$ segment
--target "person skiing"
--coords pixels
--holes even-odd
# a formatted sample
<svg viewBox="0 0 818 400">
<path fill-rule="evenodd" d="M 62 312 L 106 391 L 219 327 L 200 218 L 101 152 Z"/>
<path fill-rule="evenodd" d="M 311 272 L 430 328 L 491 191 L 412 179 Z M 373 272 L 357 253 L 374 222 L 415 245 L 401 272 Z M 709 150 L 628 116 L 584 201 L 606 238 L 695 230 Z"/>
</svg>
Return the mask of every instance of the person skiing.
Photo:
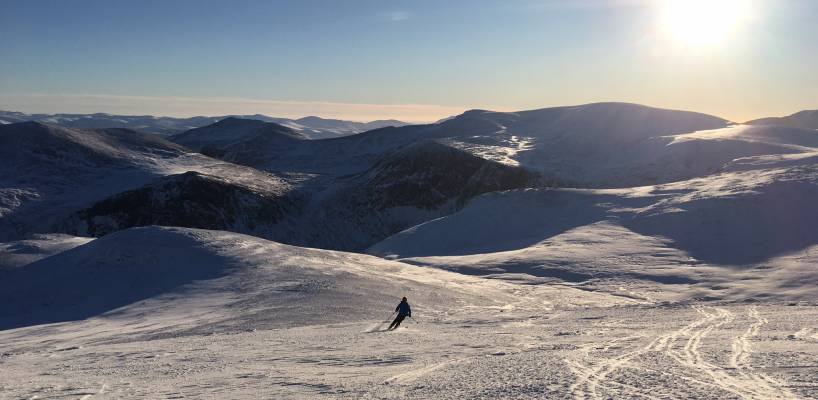
<svg viewBox="0 0 818 400">
<path fill-rule="evenodd" d="M 403 320 L 407 317 L 411 317 L 411 309 L 406 297 L 403 297 L 401 301 L 398 305 L 395 310 L 398 314 L 387 330 L 393 330 L 398 328 Z"/>
</svg>

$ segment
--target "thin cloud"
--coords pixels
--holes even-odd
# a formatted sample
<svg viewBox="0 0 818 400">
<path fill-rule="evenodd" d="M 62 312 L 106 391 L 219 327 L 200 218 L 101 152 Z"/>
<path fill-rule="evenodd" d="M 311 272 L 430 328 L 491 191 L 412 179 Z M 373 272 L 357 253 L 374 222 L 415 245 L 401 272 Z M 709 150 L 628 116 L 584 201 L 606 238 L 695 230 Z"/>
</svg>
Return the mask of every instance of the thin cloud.
<svg viewBox="0 0 818 400">
<path fill-rule="evenodd" d="M 139 96 L 92 94 L 0 94 L 0 109 L 33 113 L 85 113 L 104 112 L 113 114 L 187 117 L 201 115 L 215 116 L 233 114 L 262 114 L 279 117 L 294 118 L 312 115 L 357 121 L 368 121 L 380 119 L 397 119 L 409 122 L 429 122 L 464 112 L 466 107 L 458 107 L 423 104 L 382 104 L 288 101 L 242 98 L 238 97 L 190 97 L 168 96 Z"/>
<path fill-rule="evenodd" d="M 398 22 L 408 20 L 410 17 L 410 12 L 405 11 L 396 10 L 398 11 L 392 11 L 384 14 L 384 19 L 391 22 Z"/>
</svg>

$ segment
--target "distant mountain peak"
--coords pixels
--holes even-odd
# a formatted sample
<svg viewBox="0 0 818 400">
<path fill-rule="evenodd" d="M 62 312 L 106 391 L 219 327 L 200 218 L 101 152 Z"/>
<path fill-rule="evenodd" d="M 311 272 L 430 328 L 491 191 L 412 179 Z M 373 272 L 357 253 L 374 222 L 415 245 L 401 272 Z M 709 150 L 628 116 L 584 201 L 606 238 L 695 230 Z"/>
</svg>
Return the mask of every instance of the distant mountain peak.
<svg viewBox="0 0 818 400">
<path fill-rule="evenodd" d="M 784 126 L 811 129 L 818 129 L 818 110 L 803 110 L 790 115 L 782 117 L 770 117 L 757 119 L 746 122 L 745 124 L 752 125 L 777 126 Z"/>
<path fill-rule="evenodd" d="M 123 128 L 166 136 L 172 136 L 194 128 L 202 127 L 221 121 L 227 120 L 225 124 L 241 122 L 235 120 L 270 122 L 288 127 L 310 139 L 322 139 L 346 136 L 388 126 L 404 126 L 408 123 L 395 120 L 380 120 L 368 122 L 360 122 L 321 118 L 317 116 L 311 116 L 295 119 L 270 117 L 262 114 L 217 116 L 198 116 L 186 118 L 166 117 L 161 117 L 146 115 L 117 115 L 105 113 L 83 114 L 29 114 L 18 112 L 0 110 L 0 125 L 32 120 L 72 128 L 88 129 L 103 128 Z"/>
</svg>

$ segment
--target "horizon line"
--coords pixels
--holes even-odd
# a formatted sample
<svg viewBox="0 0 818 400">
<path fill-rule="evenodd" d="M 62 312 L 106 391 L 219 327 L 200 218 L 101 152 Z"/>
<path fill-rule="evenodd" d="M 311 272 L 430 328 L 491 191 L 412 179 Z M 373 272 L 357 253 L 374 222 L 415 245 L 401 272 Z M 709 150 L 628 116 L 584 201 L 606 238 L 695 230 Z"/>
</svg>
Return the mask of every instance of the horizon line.
<svg viewBox="0 0 818 400">
<path fill-rule="evenodd" d="M 812 109 L 806 108 L 783 115 L 764 115 L 744 120 L 735 120 L 706 112 L 675 107 L 656 106 L 630 101 L 593 101 L 576 104 L 555 105 L 511 110 L 500 107 L 447 106 L 434 104 L 389 104 L 260 99 L 228 96 L 162 96 L 91 94 L 16 93 L 12 94 L 0 94 L 0 110 L 28 114 L 77 114 L 81 115 L 102 114 L 117 116 L 148 116 L 158 118 L 181 118 L 247 116 L 260 115 L 272 118 L 300 119 L 310 117 L 342 120 L 351 122 L 366 123 L 382 120 L 397 120 L 401 122 L 421 124 L 434 122 L 473 110 L 496 112 L 521 112 L 546 108 L 569 107 L 603 103 L 625 103 L 654 108 L 705 114 L 736 123 L 742 123 L 768 117 L 784 117 Z M 178 107 L 188 107 L 187 111 L 166 112 Z M 134 108 L 143 110 L 135 112 Z M 226 111 L 232 108 L 234 112 Z"/>
</svg>

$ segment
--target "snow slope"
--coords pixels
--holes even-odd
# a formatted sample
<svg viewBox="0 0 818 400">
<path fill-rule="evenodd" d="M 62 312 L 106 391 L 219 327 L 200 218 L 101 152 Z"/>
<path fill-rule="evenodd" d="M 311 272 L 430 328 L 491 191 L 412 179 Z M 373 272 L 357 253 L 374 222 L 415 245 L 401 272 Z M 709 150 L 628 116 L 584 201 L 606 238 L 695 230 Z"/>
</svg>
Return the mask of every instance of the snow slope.
<svg viewBox="0 0 818 400">
<path fill-rule="evenodd" d="M 509 296 L 498 290 L 491 294 L 469 289 L 486 286 L 481 280 L 443 271 L 423 270 L 404 264 L 386 261 L 370 256 L 294 247 L 236 233 L 180 228 L 144 227 L 121 231 L 42 260 L 9 271 L 0 284 L 0 297 L 4 306 L 0 311 L 0 330 L 41 324 L 82 319 L 102 315 L 115 319 L 148 311 L 162 315 L 164 305 L 174 304 L 170 313 L 196 315 L 197 331 L 233 331 L 251 328 L 261 329 L 358 320 L 379 316 L 400 293 L 409 296 L 418 307 L 428 307 L 438 302 L 451 304 L 464 301 L 491 304 Z M 181 323 L 164 330 L 186 332 Z"/>
<path fill-rule="evenodd" d="M 284 180 L 272 175 L 256 174 L 263 179 L 253 182 L 251 187 L 247 183 L 192 171 L 182 174 L 163 177 L 143 187 L 114 195 L 73 214 L 57 225 L 57 230 L 77 235 L 98 236 L 135 226 L 159 225 L 227 230 L 251 234 L 262 237 L 285 237 L 293 235 L 293 226 L 278 229 L 285 231 L 274 234 L 276 225 L 282 224 L 295 214 L 299 213 L 305 199 L 293 193 L 293 187 Z"/>
<path fill-rule="evenodd" d="M 457 213 L 412 227 L 371 247 L 367 253 L 479 275 L 514 274 L 572 282 L 598 282 L 603 286 L 609 286 L 604 280 L 657 282 L 683 285 L 683 296 L 729 299 L 753 297 L 788 299 L 801 299 L 818 294 L 818 272 L 807 266 L 815 260 L 818 248 L 818 213 L 812 205 L 818 202 L 818 167 L 813 157 L 786 157 L 780 163 L 750 164 L 753 158 L 738 161 L 736 170 L 706 177 L 662 185 L 613 190 L 533 189 L 485 195 L 478 198 Z M 664 294 L 673 292 L 663 287 Z"/>
<path fill-rule="evenodd" d="M 229 117 L 210 125 L 194 129 L 172 136 L 169 140 L 204 154 L 219 157 L 223 155 L 227 149 L 234 145 L 245 142 L 262 142 L 271 146 L 292 147 L 297 141 L 306 139 L 304 136 L 289 128 L 275 123 Z"/>
<path fill-rule="evenodd" d="M 250 169 L 251 174 L 234 175 L 242 167 L 220 169 L 210 168 L 207 173 L 191 172 L 161 177 L 141 187 L 125 191 L 95 202 L 53 223 L 49 230 L 78 235 L 99 236 L 135 226 L 158 225 L 227 230 L 253 235 L 290 244 L 341 250 L 360 250 L 405 228 L 435 217 L 447 214 L 462 207 L 470 198 L 483 193 L 531 186 L 538 182 L 537 175 L 522 169 L 493 162 L 435 142 L 421 142 L 385 156 L 374 166 L 363 173 L 336 179 L 309 176 L 275 175 Z"/>
<path fill-rule="evenodd" d="M 137 188 L 168 175 L 196 171 L 251 186 L 288 187 L 281 178 L 249 168 L 232 164 L 194 153 L 180 146 L 155 136 L 121 129 L 93 130 L 80 130 L 30 122 L 0 126 L 0 157 L 4 160 L 0 165 L 0 241 L 17 240 L 29 234 L 54 232 L 55 225 L 69 215 L 105 198 L 124 191 Z"/>
<path fill-rule="evenodd" d="M 364 255 L 293 247 L 233 233 L 190 229 L 149 227 L 121 231 L 18 269 L 0 283 L 0 359 L 3 364 L 0 393 L 11 398 L 310 398 L 522 398 L 690 398 L 711 399 L 814 398 L 818 334 L 812 323 L 818 315 L 813 303 L 742 303 L 694 302 L 662 303 L 596 292 L 582 285 L 517 283 L 412 266 Z M 385 320 L 401 295 L 409 297 L 414 314 L 396 332 L 381 332 Z"/>
<path fill-rule="evenodd" d="M 771 154 L 787 154 L 809 151 L 815 146 L 814 131 L 784 127 L 756 127 L 732 125 L 726 120 L 698 113 L 661 109 L 626 103 L 597 103 L 578 106 L 548 108 L 510 113 L 474 110 L 435 124 L 380 129 L 344 138 L 316 141 L 303 141 L 293 146 L 245 146 L 227 150 L 223 158 L 270 171 L 292 171 L 339 175 L 362 172 L 373 165 L 382 155 L 419 141 L 435 139 L 483 158 L 537 171 L 558 186 L 602 188 L 627 187 L 678 181 L 719 172 L 723 166 L 737 158 Z"/>
<path fill-rule="evenodd" d="M 247 165 L 270 171 L 294 171 L 331 174 L 344 174 L 360 172 L 370 167 L 384 154 L 419 141 L 433 139 L 448 139 L 448 144 L 456 146 L 488 159 L 531 168 L 558 178 L 584 179 L 583 184 L 598 184 L 608 166 L 601 163 L 611 155 L 657 137 L 725 127 L 729 122 L 719 118 L 696 113 L 660 109 L 624 103 L 600 103 L 580 106 L 550 108 L 512 113 L 504 113 L 474 110 L 438 123 L 378 129 L 352 136 L 318 141 L 304 141 L 292 147 L 255 149 L 262 157 Z M 247 148 L 239 148 L 224 155 L 229 160 L 240 160 Z M 567 173 L 584 165 L 590 170 L 577 178 Z M 588 159 L 589 152 L 602 159 Z"/>
<path fill-rule="evenodd" d="M 181 147 L 150 135 L 118 130 L 92 131 L 77 130 L 31 122 L 0 126 L 0 156 L 4 160 L 0 167 L 0 238 L 13 239 L 31 231 L 34 225 L 47 226 L 54 216 L 80 203 L 117 192 L 131 185 L 138 185 L 151 179 L 166 161 L 185 159 L 186 151 Z"/>
<path fill-rule="evenodd" d="M 343 176 L 321 176 L 293 173 L 273 174 L 209 158 L 154 136 L 119 130 L 84 131 L 34 123 L 11 124 L 7 133 L 9 162 L 5 165 L 18 171 L 17 178 L 9 179 L 2 191 L 6 209 L 0 222 L 4 227 L 2 240 L 16 240 L 32 233 L 56 232 L 98 236 L 129 227 L 153 224 L 227 230 L 251 234 L 287 243 L 335 249 L 362 249 L 404 228 L 457 209 L 473 196 L 490 191 L 524 187 L 536 184 L 536 175 L 519 168 L 499 164 L 435 142 L 419 142 L 398 151 L 378 153 L 371 167 L 358 174 Z M 269 123 L 232 119 L 212 126 L 188 132 L 178 139 L 188 145 L 217 146 L 223 142 L 227 148 L 235 148 L 236 143 L 248 143 L 248 151 L 293 144 L 308 142 L 292 136 L 288 129 Z M 31 169 L 29 174 L 21 175 L 17 166 Z M 242 132 L 247 136 L 243 142 L 234 135 Z"/>
<path fill-rule="evenodd" d="M 434 141 L 421 141 L 385 155 L 377 161 L 373 167 L 361 173 L 340 178 L 327 188 L 314 196 L 311 205 L 304 218 L 305 225 L 311 228 L 302 245 L 350 251 L 359 251 L 401 230 L 426 220 L 448 214 L 460 208 L 471 198 L 484 193 L 532 186 L 538 183 L 537 175 L 521 168 L 509 166 L 483 159 Z"/>
<path fill-rule="evenodd" d="M 601 103 L 581 106 L 536 110 L 514 113 L 499 113 L 473 110 L 443 124 L 453 125 L 449 130 L 471 132 L 471 135 L 451 135 L 450 144 L 481 156 L 536 170 L 565 186 L 578 187 L 627 187 L 676 181 L 716 173 L 725 164 L 737 158 L 768 154 L 783 154 L 808 151 L 815 146 L 815 131 L 783 127 L 753 127 L 729 125 L 727 121 L 701 114 L 657 109 L 624 103 Z"/>
<path fill-rule="evenodd" d="M 38 234 L 24 240 L 2 243 L 0 243 L 0 275 L 10 269 L 27 265 L 33 262 L 62 252 L 87 243 L 94 239 L 87 237 L 78 237 L 62 234 Z"/>
<path fill-rule="evenodd" d="M 771 117 L 758 119 L 746 122 L 749 125 L 776 126 L 785 126 L 809 129 L 818 129 L 818 110 L 804 110 L 785 117 Z"/>
</svg>

